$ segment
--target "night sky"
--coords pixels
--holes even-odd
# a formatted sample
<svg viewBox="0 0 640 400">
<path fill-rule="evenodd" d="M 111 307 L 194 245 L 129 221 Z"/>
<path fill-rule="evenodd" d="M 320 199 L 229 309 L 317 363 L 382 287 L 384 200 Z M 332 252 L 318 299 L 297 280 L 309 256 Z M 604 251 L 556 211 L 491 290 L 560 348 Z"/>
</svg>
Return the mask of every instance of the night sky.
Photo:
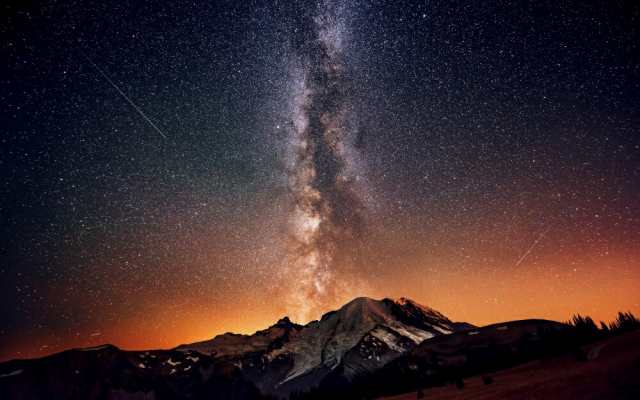
<svg viewBox="0 0 640 400">
<path fill-rule="evenodd" d="M 359 1 L 229 1 L 189 2 L 97 1 L 44 2 L 38 5 L 2 6 L 0 102 L 0 359 L 38 356 L 69 348 L 108 342 L 126 348 L 170 347 L 228 331 L 249 332 L 268 326 L 284 315 L 305 323 L 357 296 L 408 297 L 437 309 L 452 319 L 478 324 L 532 317 L 566 320 L 576 311 L 609 321 L 619 309 L 640 313 L 640 6 L 635 1 L 474 1 L 461 6 L 450 1 Z"/>
</svg>

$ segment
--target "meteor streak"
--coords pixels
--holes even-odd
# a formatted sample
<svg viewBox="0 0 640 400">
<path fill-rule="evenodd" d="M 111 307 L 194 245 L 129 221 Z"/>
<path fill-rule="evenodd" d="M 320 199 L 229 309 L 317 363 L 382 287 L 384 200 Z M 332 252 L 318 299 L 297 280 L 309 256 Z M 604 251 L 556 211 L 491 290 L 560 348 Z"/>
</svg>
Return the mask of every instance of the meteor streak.
<svg viewBox="0 0 640 400">
<path fill-rule="evenodd" d="M 106 80 L 110 85 L 114 87 L 127 102 L 148 122 L 163 138 L 167 139 L 167 135 L 155 124 L 153 122 L 129 97 L 125 94 L 115 82 L 111 80 L 109 76 L 96 64 L 86 55 L 83 52 L 83 55 L 87 60 Z"/>
<path fill-rule="evenodd" d="M 520 258 L 516 263 L 514 267 L 518 267 L 525 259 L 531 252 L 540 241 L 548 232 L 550 228 L 546 228 L 538 237 L 528 249 Z"/>
</svg>

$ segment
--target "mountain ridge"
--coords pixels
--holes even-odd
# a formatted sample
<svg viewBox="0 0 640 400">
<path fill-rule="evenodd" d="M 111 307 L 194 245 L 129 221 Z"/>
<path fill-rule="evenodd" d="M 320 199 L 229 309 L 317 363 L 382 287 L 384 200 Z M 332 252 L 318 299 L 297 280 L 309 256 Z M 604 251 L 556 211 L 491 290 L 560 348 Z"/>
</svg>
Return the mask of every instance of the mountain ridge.
<svg viewBox="0 0 640 400">
<path fill-rule="evenodd" d="M 471 324 L 453 322 L 441 313 L 404 297 L 397 299 L 384 298 L 379 300 L 358 296 L 338 309 L 323 314 L 320 319 L 311 321 L 304 325 L 295 324 L 285 317 L 267 329 L 258 331 L 251 335 L 221 334 L 209 340 L 177 346 L 174 350 L 185 351 L 196 351 L 217 358 L 231 359 L 263 391 L 273 394 L 287 394 L 307 386 L 319 385 L 326 376 L 336 369 L 345 371 L 343 378 L 349 380 L 361 373 L 368 373 L 379 369 L 387 362 L 430 338 L 469 328 Z M 273 364 L 280 363 L 282 368 L 269 368 Z M 359 351 L 351 351 L 359 344 Z M 345 361 L 345 355 L 350 352 L 349 358 Z"/>
<path fill-rule="evenodd" d="M 89 390 L 81 381 L 93 382 L 104 392 L 113 392 L 116 397 L 128 398 L 121 391 L 135 390 L 130 399 L 141 395 L 139 391 L 155 393 L 159 390 L 165 390 L 178 398 L 186 392 L 185 398 L 198 398 L 199 393 L 207 393 L 211 390 L 227 393 L 239 391 L 254 399 L 263 396 L 287 397 L 333 381 L 350 382 L 360 376 L 371 374 L 408 351 L 417 347 L 424 340 L 462 330 L 473 325 L 451 321 L 442 313 L 406 298 L 378 300 L 366 297 L 357 297 L 339 308 L 325 313 L 320 318 L 304 325 L 293 323 L 286 315 L 267 328 L 249 334 L 225 333 L 216 335 L 211 339 L 177 346 L 169 350 L 125 351 L 111 345 L 69 350 L 39 359 L 0 364 L 0 386 L 11 382 L 8 389 L 29 392 L 31 387 L 45 390 L 58 390 L 48 386 L 47 376 L 51 374 L 64 383 L 62 387 L 71 392 Z"/>
<path fill-rule="evenodd" d="M 425 386 L 441 386 L 453 382 L 461 388 L 463 378 L 488 374 L 528 362 L 567 354 L 588 360 L 598 355 L 581 356 L 583 344 L 638 328 L 639 322 L 630 323 L 632 315 L 604 331 L 578 322 L 588 320 L 575 317 L 575 325 L 540 319 L 529 319 L 501 322 L 479 327 L 462 322 L 453 322 L 440 312 L 405 298 L 378 300 L 360 297 L 304 325 L 297 324 L 284 316 L 269 327 L 250 334 L 223 333 L 210 340 L 188 344 L 165 350 L 128 351 L 109 344 L 68 350 L 36 359 L 6 361 L 0 364 L 0 399 L 115 399 L 130 400 L 207 399 L 213 397 L 226 400 L 265 399 L 375 398 L 396 393 L 407 393 Z"/>
</svg>

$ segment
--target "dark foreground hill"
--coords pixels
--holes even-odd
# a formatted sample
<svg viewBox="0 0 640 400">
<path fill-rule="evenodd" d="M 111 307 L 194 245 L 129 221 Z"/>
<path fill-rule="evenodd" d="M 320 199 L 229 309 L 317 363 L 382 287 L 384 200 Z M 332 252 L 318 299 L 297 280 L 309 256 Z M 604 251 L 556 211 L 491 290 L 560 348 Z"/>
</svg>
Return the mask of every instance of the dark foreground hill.
<svg viewBox="0 0 640 400">
<path fill-rule="evenodd" d="M 636 331 L 604 339 L 582 347 L 584 357 L 578 357 L 574 354 L 567 354 L 533 361 L 511 368 L 484 375 L 480 374 L 469 377 L 461 381 L 461 385 L 451 384 L 428 388 L 423 388 L 400 395 L 385 398 L 385 400 L 412 400 L 418 398 L 433 400 L 473 399 L 494 400 L 546 399 L 551 400 L 585 399 L 640 399 L 640 332 Z"/>
<path fill-rule="evenodd" d="M 234 366 L 206 357 L 194 352 L 166 351 L 123 351 L 111 345 L 105 345 L 92 348 L 70 350 L 39 359 L 10 361 L 0 365 L 0 399 L 143 399 L 147 400 L 176 399 L 258 399 L 263 398 L 255 386 L 241 377 Z"/>
</svg>

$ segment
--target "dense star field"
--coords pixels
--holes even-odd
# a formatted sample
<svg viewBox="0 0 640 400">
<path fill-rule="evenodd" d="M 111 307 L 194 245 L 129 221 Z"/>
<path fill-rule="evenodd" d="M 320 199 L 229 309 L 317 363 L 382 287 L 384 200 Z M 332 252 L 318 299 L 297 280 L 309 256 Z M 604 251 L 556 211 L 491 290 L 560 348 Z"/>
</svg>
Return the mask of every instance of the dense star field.
<svg viewBox="0 0 640 400">
<path fill-rule="evenodd" d="M 135 1 L 52 2 L 30 7 L 3 5 L 0 95 L 0 359 L 40 356 L 67 348 L 108 342 L 126 348 L 160 348 L 205 339 L 225 331 L 252 332 L 288 315 L 304 323 L 357 296 L 409 297 L 459 320 L 479 324 L 522 318 L 568 319 L 576 311 L 609 321 L 619 309 L 640 313 L 640 6 L 631 1 L 578 1 L 472 2 L 460 6 L 448 1 L 216 1 L 175 5 Z"/>
</svg>

